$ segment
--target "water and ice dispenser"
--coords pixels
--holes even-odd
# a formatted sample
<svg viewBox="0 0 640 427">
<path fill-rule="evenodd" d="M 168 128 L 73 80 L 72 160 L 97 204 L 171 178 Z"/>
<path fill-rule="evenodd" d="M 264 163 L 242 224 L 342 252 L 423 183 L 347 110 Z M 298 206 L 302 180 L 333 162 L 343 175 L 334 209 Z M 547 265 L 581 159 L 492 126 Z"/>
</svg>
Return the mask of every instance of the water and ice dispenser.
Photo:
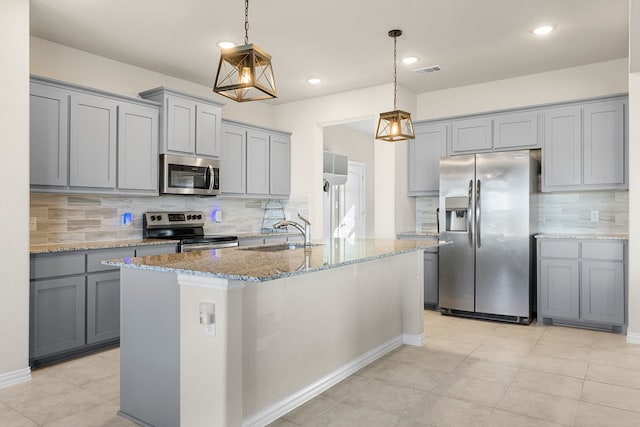
<svg viewBox="0 0 640 427">
<path fill-rule="evenodd" d="M 468 197 L 445 197 L 445 231 L 451 231 L 468 232 Z"/>
</svg>

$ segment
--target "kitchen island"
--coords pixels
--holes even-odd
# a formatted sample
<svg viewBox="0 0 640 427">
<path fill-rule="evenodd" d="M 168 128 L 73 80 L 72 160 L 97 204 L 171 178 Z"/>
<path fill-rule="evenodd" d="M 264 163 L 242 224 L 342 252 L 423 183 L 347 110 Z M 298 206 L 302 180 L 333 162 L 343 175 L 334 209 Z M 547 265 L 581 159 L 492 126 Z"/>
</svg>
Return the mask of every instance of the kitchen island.
<svg viewBox="0 0 640 427">
<path fill-rule="evenodd" d="M 163 426 L 264 426 L 404 343 L 419 346 L 424 344 L 423 307 L 423 252 L 425 248 L 440 246 L 442 242 L 425 240 L 334 239 L 308 248 L 290 246 L 225 249 L 137 258 L 105 262 L 121 268 L 121 414 L 144 425 Z M 213 308 L 213 326 L 200 324 L 201 311 Z"/>
</svg>

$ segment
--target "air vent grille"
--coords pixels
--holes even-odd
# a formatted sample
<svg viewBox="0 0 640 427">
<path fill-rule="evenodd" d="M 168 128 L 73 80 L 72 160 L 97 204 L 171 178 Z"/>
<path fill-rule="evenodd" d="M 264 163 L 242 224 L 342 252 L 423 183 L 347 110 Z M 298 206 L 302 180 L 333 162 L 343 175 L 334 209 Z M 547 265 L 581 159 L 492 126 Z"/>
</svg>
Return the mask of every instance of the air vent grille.
<svg viewBox="0 0 640 427">
<path fill-rule="evenodd" d="M 421 74 L 421 75 L 425 74 L 429 74 L 434 72 L 441 71 L 441 70 L 440 66 L 436 65 L 434 65 L 432 66 L 426 67 L 414 70 L 417 74 Z"/>
</svg>

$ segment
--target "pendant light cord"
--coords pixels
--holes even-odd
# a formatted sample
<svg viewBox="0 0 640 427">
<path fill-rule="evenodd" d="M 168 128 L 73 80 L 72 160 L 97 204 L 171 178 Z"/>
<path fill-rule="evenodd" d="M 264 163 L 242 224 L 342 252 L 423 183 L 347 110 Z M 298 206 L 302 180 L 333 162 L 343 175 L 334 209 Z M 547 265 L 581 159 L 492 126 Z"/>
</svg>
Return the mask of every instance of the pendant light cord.
<svg viewBox="0 0 640 427">
<path fill-rule="evenodd" d="M 249 28 L 248 16 L 249 2 L 248 0 L 245 0 L 245 45 L 249 44 L 248 32 Z"/>
<path fill-rule="evenodd" d="M 397 41 L 397 36 L 394 36 L 394 110 L 397 110 L 397 51 L 396 47 Z"/>
</svg>

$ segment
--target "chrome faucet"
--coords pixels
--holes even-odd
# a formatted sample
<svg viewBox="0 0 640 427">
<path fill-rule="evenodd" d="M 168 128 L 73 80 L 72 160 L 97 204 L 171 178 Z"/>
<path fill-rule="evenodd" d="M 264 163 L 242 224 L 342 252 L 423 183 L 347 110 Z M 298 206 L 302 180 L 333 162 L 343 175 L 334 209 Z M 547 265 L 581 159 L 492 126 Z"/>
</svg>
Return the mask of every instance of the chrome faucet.
<svg viewBox="0 0 640 427">
<path fill-rule="evenodd" d="M 311 246 L 311 223 L 307 219 L 303 217 L 298 213 L 298 218 L 304 222 L 304 228 L 298 223 L 294 221 L 288 220 L 283 220 L 276 222 L 273 226 L 274 228 L 279 229 L 288 226 L 292 226 L 300 231 L 304 238 L 304 246 Z"/>
</svg>

